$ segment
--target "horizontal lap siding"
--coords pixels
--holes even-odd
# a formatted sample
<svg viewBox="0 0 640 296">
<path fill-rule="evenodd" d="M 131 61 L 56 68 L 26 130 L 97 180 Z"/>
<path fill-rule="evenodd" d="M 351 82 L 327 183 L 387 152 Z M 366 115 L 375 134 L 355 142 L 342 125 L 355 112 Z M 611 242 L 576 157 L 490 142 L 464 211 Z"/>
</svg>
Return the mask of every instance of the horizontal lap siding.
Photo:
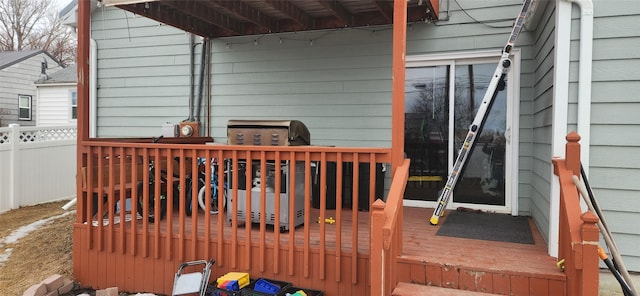
<svg viewBox="0 0 640 296">
<path fill-rule="evenodd" d="M 391 135 L 391 57 L 390 30 L 377 33 L 350 32 L 347 36 L 341 32 L 313 33 L 302 40 L 286 40 L 281 44 L 277 38 L 270 36 L 260 38 L 256 47 L 252 38 L 242 39 L 217 40 L 213 42 L 212 67 L 212 135 L 217 142 L 226 142 L 226 124 L 229 119 L 297 119 L 303 121 L 311 131 L 312 144 L 327 145 L 389 147 Z M 154 136 L 160 133 L 160 126 L 166 122 L 178 122 L 188 117 L 189 76 L 188 36 L 181 31 L 163 26 L 149 20 L 144 21 L 120 10 L 106 9 L 93 15 L 93 38 L 97 41 L 99 50 L 98 136 Z M 353 43 L 352 39 L 362 35 L 370 36 L 369 44 Z M 196 46 L 196 63 L 199 63 L 200 46 Z M 315 37 L 313 46 L 305 43 Z"/>
<path fill-rule="evenodd" d="M 640 134 L 640 99 L 638 99 L 640 76 L 637 70 L 640 65 L 640 34 L 637 29 L 637 25 L 640 21 L 640 5 L 624 1 L 611 5 L 610 1 L 594 1 L 594 25 L 593 74 L 591 116 L 591 139 L 589 180 L 594 189 L 594 193 L 604 211 L 605 216 L 628 269 L 640 272 L 640 249 L 636 248 L 640 240 L 640 232 L 633 226 L 635 222 L 640 220 L 640 188 L 637 181 L 640 176 L 640 163 L 637 156 L 640 151 L 640 142 L 635 135 Z M 572 56 L 572 82 L 577 82 L 577 54 L 578 31 L 572 30 Z M 578 26 L 578 22 L 574 19 L 573 26 Z"/>
<path fill-rule="evenodd" d="M 540 5 L 545 10 L 536 12 L 540 15 L 536 28 L 535 35 L 534 58 L 535 68 L 530 86 L 534 94 L 528 109 L 521 108 L 521 112 L 530 114 L 531 137 L 525 140 L 521 138 L 521 141 L 530 141 L 530 148 L 531 174 L 523 186 L 530 188 L 530 213 L 546 241 L 549 241 L 549 224 L 551 181 L 551 163 L 552 153 L 551 142 L 553 117 L 554 57 L 555 46 L 554 42 L 555 26 L 555 4 L 551 2 L 546 5 Z"/>
<path fill-rule="evenodd" d="M 347 146 L 369 146 L 382 147 L 390 145 L 391 131 L 391 31 L 387 28 L 370 28 L 365 30 L 331 31 L 219 39 L 213 40 L 212 71 L 212 136 L 219 142 L 226 142 L 226 122 L 230 119 L 297 119 L 306 123 L 311 132 L 312 144 Z M 184 33 L 119 10 L 106 9 L 93 15 L 93 32 L 100 51 L 99 71 L 99 134 L 106 136 L 157 135 L 163 122 L 181 120 L 187 115 L 188 81 L 188 38 Z M 509 17 L 498 23 L 506 28 L 489 29 L 481 25 L 470 23 L 460 10 L 452 10 L 456 17 L 440 26 L 417 24 L 408 33 L 408 54 L 463 50 L 498 48 L 503 44 L 515 11 L 520 4 L 515 2 L 505 4 L 501 2 L 487 3 L 486 8 L 471 7 L 478 17 L 491 19 L 508 12 Z M 134 131 L 123 126 L 138 127 Z"/>
<path fill-rule="evenodd" d="M 75 85 L 71 85 L 69 86 L 39 86 L 38 93 L 39 98 L 38 121 L 38 126 L 50 126 L 75 124 L 75 119 L 71 119 L 71 92 L 75 90 Z"/>
<path fill-rule="evenodd" d="M 390 146 L 391 131 L 391 33 L 388 29 L 375 33 L 353 30 L 319 33 L 301 33 L 295 36 L 298 40 L 284 36 L 281 44 L 279 36 L 264 36 L 259 38 L 256 46 L 253 41 L 255 37 L 216 40 L 213 44 L 213 84 L 212 131 L 215 140 L 226 141 L 226 124 L 229 119 L 295 119 L 304 122 L 310 130 L 312 144 L 323 145 L 385 147 Z"/>
<path fill-rule="evenodd" d="M 178 122 L 189 117 L 189 36 L 183 32 L 122 10 L 109 8 L 101 8 L 92 14 L 92 38 L 96 41 L 98 49 L 98 74 L 97 133 L 98 137 L 157 136 L 161 133 L 161 126 L 167 122 Z M 200 53 L 200 46 L 195 48 Z"/>
<path fill-rule="evenodd" d="M 46 54 L 39 54 L 11 66 L 0 70 L 0 124 L 5 127 L 12 123 L 16 123 L 22 126 L 36 126 L 37 110 L 38 105 L 36 88 L 34 82 L 40 78 L 41 64 L 45 59 L 49 67 L 46 71 L 50 74 L 62 69 L 61 67 Z M 18 94 L 32 96 L 32 120 L 28 121 L 18 120 Z"/>
</svg>

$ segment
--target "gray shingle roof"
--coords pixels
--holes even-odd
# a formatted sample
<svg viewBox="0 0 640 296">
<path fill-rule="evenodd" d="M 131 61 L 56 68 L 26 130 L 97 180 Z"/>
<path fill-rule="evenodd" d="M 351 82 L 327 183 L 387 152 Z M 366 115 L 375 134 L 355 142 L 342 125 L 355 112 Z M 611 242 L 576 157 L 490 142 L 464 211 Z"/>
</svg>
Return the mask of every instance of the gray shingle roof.
<svg viewBox="0 0 640 296">
<path fill-rule="evenodd" d="M 36 81 L 36 84 L 42 84 L 65 83 L 77 83 L 77 65 L 73 64 L 63 69 L 49 75 L 47 79 L 41 80 Z"/>
</svg>

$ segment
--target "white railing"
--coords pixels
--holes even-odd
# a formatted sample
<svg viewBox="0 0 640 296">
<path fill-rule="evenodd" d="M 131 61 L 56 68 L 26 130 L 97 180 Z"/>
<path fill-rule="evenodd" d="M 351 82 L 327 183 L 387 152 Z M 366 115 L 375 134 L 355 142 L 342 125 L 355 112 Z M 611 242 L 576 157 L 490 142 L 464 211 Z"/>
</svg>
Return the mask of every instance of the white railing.
<svg viewBox="0 0 640 296">
<path fill-rule="evenodd" d="M 0 213 L 5 211 L 23 206 L 64 199 L 74 198 L 76 189 L 76 148 L 77 128 L 73 126 L 23 127 L 13 123 L 10 127 L 0 128 Z"/>
</svg>

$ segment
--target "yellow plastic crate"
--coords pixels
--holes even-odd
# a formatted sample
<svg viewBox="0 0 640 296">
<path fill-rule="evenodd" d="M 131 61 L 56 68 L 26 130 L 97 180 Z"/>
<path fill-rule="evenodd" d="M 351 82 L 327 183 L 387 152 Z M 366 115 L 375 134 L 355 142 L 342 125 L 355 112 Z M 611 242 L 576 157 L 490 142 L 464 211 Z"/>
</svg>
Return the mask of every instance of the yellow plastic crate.
<svg viewBox="0 0 640 296">
<path fill-rule="evenodd" d="M 219 288 L 224 288 L 226 283 L 230 281 L 237 281 L 238 285 L 238 289 L 241 289 L 250 284 L 250 278 L 248 273 L 242 272 L 230 272 L 220 277 L 216 280 L 217 286 Z"/>
</svg>

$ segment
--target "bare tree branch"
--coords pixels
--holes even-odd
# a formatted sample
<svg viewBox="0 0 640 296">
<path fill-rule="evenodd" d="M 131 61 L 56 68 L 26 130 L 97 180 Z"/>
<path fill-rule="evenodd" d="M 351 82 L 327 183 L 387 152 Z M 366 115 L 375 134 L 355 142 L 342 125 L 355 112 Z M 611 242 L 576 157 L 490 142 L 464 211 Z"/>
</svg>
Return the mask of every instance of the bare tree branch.
<svg viewBox="0 0 640 296">
<path fill-rule="evenodd" d="M 46 0 L 0 0 L 0 50 L 5 51 L 15 51 L 33 49 L 43 49 L 52 55 L 57 59 L 65 66 L 75 62 L 76 41 L 75 36 L 71 29 L 62 24 L 59 13 L 54 1 Z"/>
</svg>

